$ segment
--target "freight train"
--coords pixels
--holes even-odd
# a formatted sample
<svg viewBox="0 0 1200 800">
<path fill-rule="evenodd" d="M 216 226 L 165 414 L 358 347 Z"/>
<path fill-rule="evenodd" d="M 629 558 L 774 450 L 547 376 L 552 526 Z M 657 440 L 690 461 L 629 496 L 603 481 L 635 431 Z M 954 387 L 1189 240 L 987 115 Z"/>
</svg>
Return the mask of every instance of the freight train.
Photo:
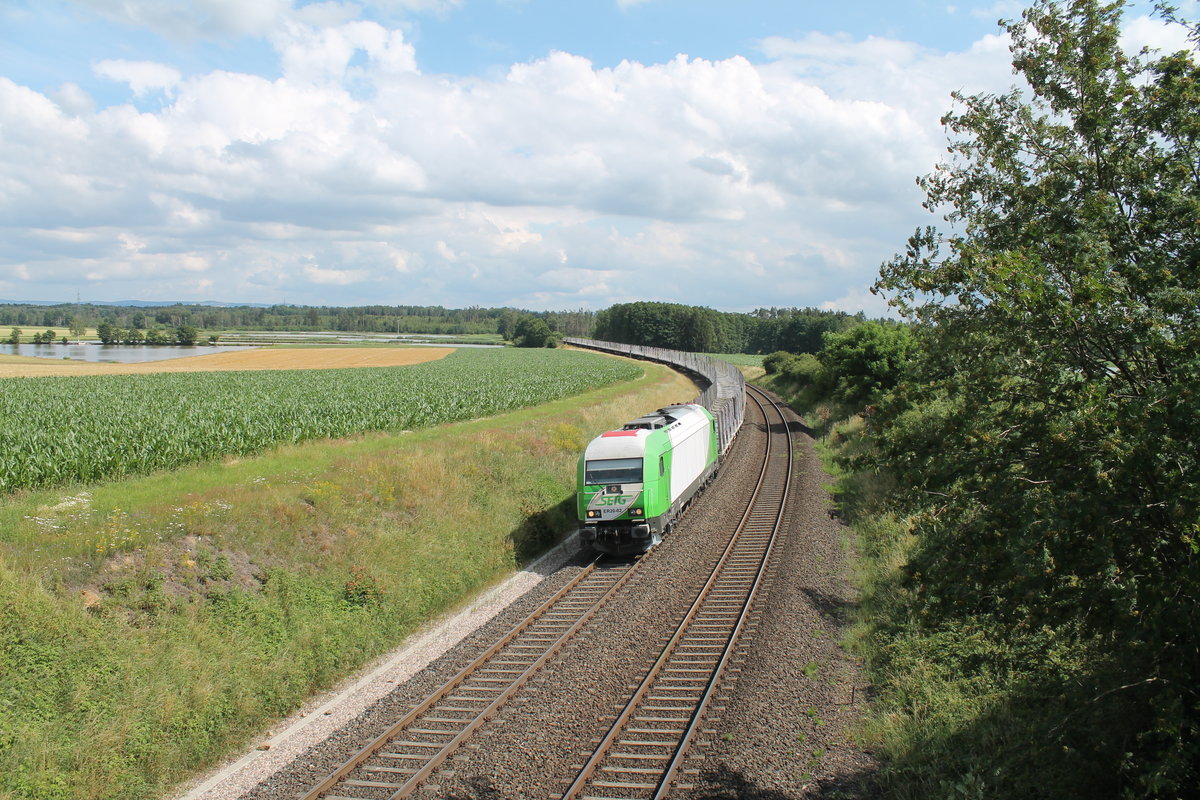
<svg viewBox="0 0 1200 800">
<path fill-rule="evenodd" d="M 667 406 L 627 423 L 620 429 L 604 433 L 589 443 L 579 460 L 577 500 L 581 542 L 598 551 L 616 555 L 643 552 L 659 542 L 694 496 L 713 478 L 718 465 L 719 439 L 715 417 L 698 403 Z"/>
</svg>

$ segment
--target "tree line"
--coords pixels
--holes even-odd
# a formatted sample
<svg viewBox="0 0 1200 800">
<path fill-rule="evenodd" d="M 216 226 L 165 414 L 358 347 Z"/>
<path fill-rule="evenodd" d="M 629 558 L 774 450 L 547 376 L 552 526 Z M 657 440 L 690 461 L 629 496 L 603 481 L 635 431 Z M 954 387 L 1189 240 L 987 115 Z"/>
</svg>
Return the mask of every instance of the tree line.
<svg viewBox="0 0 1200 800">
<path fill-rule="evenodd" d="M 97 328 L 97 335 L 102 344 L 109 345 L 119 344 L 132 345 L 170 345 L 191 346 L 196 344 L 200 334 L 199 330 L 193 326 L 185 324 L 168 329 L 160 326 L 153 326 L 144 331 L 137 328 L 122 329 L 105 321 L 101 321 Z M 209 344 L 216 344 L 219 336 L 213 335 L 209 337 Z"/>
<path fill-rule="evenodd" d="M 596 312 L 585 309 L 545 312 L 524 311 L 505 307 L 450 309 L 439 306 L 387 306 L 381 305 L 350 307 L 277 305 L 268 307 L 237 306 L 217 307 L 194 304 L 176 304 L 160 306 L 121 306 L 92 303 L 69 303 L 50 305 L 9 303 L 0 305 L 0 325 L 30 327 L 97 328 L 103 323 L 125 331 L 147 331 L 160 328 L 171 329 L 188 326 L 204 330 L 323 331 L 370 333 L 467 335 L 497 333 L 505 322 L 524 315 L 533 316 L 544 321 L 550 330 L 565 336 L 588 337 L 591 333 Z"/>
<path fill-rule="evenodd" d="M 661 302 L 633 302 L 596 312 L 586 309 L 538 312 L 505 307 L 448 309 L 438 306 L 397 306 L 323 307 L 279 305 L 267 307 L 218 307 L 182 304 L 153 307 L 112 306 L 92 303 L 48 305 L 0 304 L 0 325 L 66 327 L 76 330 L 107 325 L 113 341 L 135 343 L 150 342 L 185 327 L 202 330 L 327 331 L 392 334 L 498 334 L 507 340 L 543 346 L 566 337 L 594 338 L 697 352 L 768 353 L 778 350 L 819 352 L 825 333 L 846 331 L 864 320 L 864 315 L 810 308 L 761 308 L 750 313 L 722 312 L 708 308 Z M 532 319 L 541 323 L 520 333 L 515 332 L 519 322 Z"/>
<path fill-rule="evenodd" d="M 848 330 L 865 320 L 864 315 L 807 308 L 782 308 L 760 309 L 748 314 L 717 311 L 709 308 L 658 302 L 636 302 L 615 305 L 596 314 L 593 339 L 697 352 L 764 354 L 779 350 L 814 353 L 822 350 L 824 334 Z"/>
</svg>

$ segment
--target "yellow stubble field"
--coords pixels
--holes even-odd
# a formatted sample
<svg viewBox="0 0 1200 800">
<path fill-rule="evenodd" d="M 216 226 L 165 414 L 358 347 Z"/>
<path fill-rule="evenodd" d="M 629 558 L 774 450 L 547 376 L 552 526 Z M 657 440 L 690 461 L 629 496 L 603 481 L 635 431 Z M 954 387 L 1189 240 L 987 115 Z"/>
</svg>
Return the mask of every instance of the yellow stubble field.
<svg viewBox="0 0 1200 800">
<path fill-rule="evenodd" d="M 121 364 L 45 359 L 21 356 L 0 355 L 0 378 L 54 376 L 138 374 L 177 372 L 327 369 L 404 366 L 438 360 L 453 352 L 454 348 L 433 347 L 387 348 L 331 348 L 249 349 L 242 351 L 230 351 L 152 362 Z"/>
</svg>

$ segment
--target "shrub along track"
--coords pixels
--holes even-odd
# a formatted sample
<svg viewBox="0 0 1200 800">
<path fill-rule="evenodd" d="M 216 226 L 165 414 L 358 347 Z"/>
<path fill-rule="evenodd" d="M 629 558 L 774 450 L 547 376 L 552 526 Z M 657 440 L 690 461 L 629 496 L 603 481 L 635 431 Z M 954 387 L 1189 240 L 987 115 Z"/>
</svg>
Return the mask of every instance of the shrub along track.
<svg viewBox="0 0 1200 800">
<path fill-rule="evenodd" d="M 720 616 L 730 622 L 718 633 L 712 613 L 704 622 L 707 640 L 720 642 L 711 658 L 676 635 L 734 534 L 732 523 L 754 491 L 767 442 L 776 437 L 775 456 L 764 459 L 788 476 L 787 421 L 767 423 L 761 415 L 749 418 L 716 484 L 696 502 L 672 535 L 640 562 L 619 591 L 602 606 L 597 602 L 595 619 L 556 656 L 542 659 L 549 666 L 535 676 L 523 675 L 507 705 L 497 704 L 481 717 L 496 716 L 462 749 L 459 735 L 434 733 L 460 724 L 417 722 L 400 739 L 434 751 L 451 736 L 457 752 L 418 787 L 408 780 L 421 768 L 418 761 L 387 757 L 367 763 L 377 769 L 352 773 L 356 785 L 332 788 L 324 797 L 542 797 L 576 796 L 569 787 L 592 766 L 604 777 L 583 796 L 637 797 L 666 796 L 676 777 L 673 797 L 689 791 L 719 792 L 736 783 L 736 796 L 747 794 L 747 786 L 779 785 L 760 797 L 802 796 L 815 773 L 845 774 L 844 708 L 819 708 L 819 718 L 775 690 L 795 688 L 758 664 L 748 669 L 747 656 L 775 661 L 774 648 L 755 634 L 736 651 L 738 630 L 764 628 L 738 607 L 762 581 L 754 564 L 731 568 L 752 575 Z M 396 719 L 412 715 L 445 679 L 465 672 L 464 664 L 489 660 L 479 651 L 517 626 L 530 610 L 590 567 L 577 562 L 425 671 L 380 703 L 346 731 L 308 753 L 247 795 L 254 799 L 316 797 L 313 787 L 372 741 L 387 742 Z M 738 737 L 725 729 L 752 730 L 763 717 L 742 718 L 732 710 L 747 700 L 739 678 L 749 672 L 767 679 L 750 693 L 750 702 L 764 702 L 796 724 L 816 726 L 833 735 L 814 760 L 815 735 L 799 760 L 787 749 L 760 748 L 770 767 L 762 776 L 741 768 L 736 757 Z M 691 653 L 692 665 L 671 667 L 664 672 L 686 680 L 655 688 L 641 683 L 665 649 Z M 792 570 L 768 555 L 769 532 L 749 560 L 769 565 L 775 576 Z M 704 719 L 695 702 L 659 699 L 665 694 L 705 698 L 711 715 Z M 462 708 L 494 704 L 461 703 L 463 696 L 484 693 L 450 688 Z M 689 743 L 700 744 L 701 753 L 687 761 L 680 755 Z M 646 723 L 645 716 L 679 716 L 680 722 Z M 819 548 L 826 553 L 841 553 L 835 536 Z M 435 712 L 435 719 L 450 720 L 478 714 Z M 620 717 L 628 705 L 633 725 L 622 728 Z M 779 493 L 769 528 L 774 529 L 783 494 Z M 794 536 L 794 527 L 784 518 L 781 537 Z M 763 589 L 767 599 L 781 582 L 776 578 Z M 799 674 L 809 683 L 808 662 L 799 663 Z M 809 603 L 808 628 L 820 624 Z M 647 700 L 638 711 L 631 699 L 640 694 Z M 404 755 L 398 745 L 387 745 L 388 752 Z M 783 636 L 793 640 L 800 631 L 789 629 Z M 679 732 L 663 737 L 661 728 Z M 448 684 L 463 687 L 461 678 Z"/>
</svg>

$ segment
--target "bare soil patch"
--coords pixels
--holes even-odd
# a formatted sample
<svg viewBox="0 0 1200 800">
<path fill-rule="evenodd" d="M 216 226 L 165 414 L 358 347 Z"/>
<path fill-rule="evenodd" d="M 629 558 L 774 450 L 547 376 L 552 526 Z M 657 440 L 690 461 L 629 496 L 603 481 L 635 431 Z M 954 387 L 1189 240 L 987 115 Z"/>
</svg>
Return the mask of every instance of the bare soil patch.
<svg viewBox="0 0 1200 800">
<path fill-rule="evenodd" d="M 122 364 L 43 359 L 23 356 L 0 355 L 0 378 L 55 376 L 135 374 L 218 371 L 325 369 L 407 366 L 440 359 L 453 352 L 454 348 L 428 347 L 398 348 L 334 348 L 252 349 L 200 355 L 154 362 Z"/>
</svg>

